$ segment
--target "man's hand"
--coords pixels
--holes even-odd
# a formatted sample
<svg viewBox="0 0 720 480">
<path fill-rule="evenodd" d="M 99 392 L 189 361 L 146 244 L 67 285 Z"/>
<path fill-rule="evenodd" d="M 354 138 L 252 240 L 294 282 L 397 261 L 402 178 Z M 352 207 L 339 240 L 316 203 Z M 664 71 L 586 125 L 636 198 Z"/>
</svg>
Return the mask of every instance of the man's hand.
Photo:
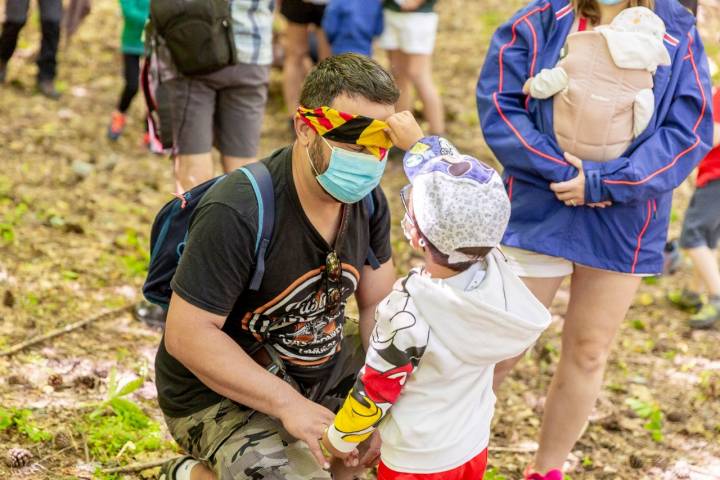
<svg viewBox="0 0 720 480">
<path fill-rule="evenodd" d="M 390 137 L 394 145 L 399 148 L 406 151 L 410 149 L 417 141 L 424 137 L 422 130 L 411 112 L 407 111 L 402 111 L 392 115 L 385 120 L 388 125 L 386 131 Z"/>
<path fill-rule="evenodd" d="M 330 465 L 328 461 L 324 456 L 320 447 L 319 442 L 322 438 L 327 427 L 333 423 L 335 415 L 329 410 L 323 406 L 299 396 L 290 400 L 280 413 L 279 418 L 284 428 L 294 437 L 306 443 L 315 458 L 324 469 L 328 469 Z"/>
<path fill-rule="evenodd" d="M 572 206 L 572 207 L 584 205 L 585 201 L 585 177 L 581 159 L 565 151 L 565 158 L 569 164 L 578 169 L 578 175 L 574 178 L 565 182 L 555 183 L 551 183 L 550 187 L 560 201 L 564 202 L 566 206 Z M 596 206 L 598 204 L 592 204 Z"/>
<path fill-rule="evenodd" d="M 359 459 L 360 464 L 367 468 L 371 468 L 378 465 L 380 458 L 380 453 L 382 441 L 379 433 L 376 429 L 371 436 L 359 446 L 362 453 Z"/>
</svg>

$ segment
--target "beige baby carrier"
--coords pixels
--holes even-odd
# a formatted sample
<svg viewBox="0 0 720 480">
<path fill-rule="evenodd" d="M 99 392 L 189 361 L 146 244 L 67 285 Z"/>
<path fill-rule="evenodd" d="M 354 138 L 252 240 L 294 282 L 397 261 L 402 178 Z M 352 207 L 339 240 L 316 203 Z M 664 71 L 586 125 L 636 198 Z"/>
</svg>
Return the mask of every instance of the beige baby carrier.
<svg viewBox="0 0 720 480">
<path fill-rule="evenodd" d="M 639 91 L 653 88 L 653 74 L 648 70 L 619 68 L 614 62 L 604 37 L 599 31 L 581 31 L 568 36 L 567 43 L 568 55 L 557 64 L 566 71 L 569 78 L 569 87 L 554 96 L 554 126 L 557 139 L 562 150 L 569 152 L 581 159 L 602 162 L 620 157 L 627 149 L 634 138 L 633 131 L 634 102 Z"/>
</svg>

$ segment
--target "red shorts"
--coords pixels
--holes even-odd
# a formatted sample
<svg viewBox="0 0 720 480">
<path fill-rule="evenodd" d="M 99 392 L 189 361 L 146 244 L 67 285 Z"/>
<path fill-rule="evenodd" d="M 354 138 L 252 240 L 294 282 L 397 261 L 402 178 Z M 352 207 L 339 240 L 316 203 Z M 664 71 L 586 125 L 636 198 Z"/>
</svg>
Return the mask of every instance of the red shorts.
<svg viewBox="0 0 720 480">
<path fill-rule="evenodd" d="M 405 473 L 397 472 L 389 468 L 381 461 L 378 468 L 377 480 L 479 480 L 483 478 L 486 469 L 488 450 L 486 449 L 463 465 L 447 471 L 435 473 Z"/>
</svg>

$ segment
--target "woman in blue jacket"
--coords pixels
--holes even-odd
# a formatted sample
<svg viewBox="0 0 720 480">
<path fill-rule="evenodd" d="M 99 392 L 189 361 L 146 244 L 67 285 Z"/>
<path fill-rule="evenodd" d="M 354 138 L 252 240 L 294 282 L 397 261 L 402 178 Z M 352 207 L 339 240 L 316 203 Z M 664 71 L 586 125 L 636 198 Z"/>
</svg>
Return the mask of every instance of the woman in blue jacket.
<svg viewBox="0 0 720 480">
<path fill-rule="evenodd" d="M 710 148 L 712 132 L 710 84 L 704 49 L 691 14 L 675 0 L 550 0 L 533 0 L 495 32 L 477 86 L 477 102 L 484 138 L 504 167 L 504 177 L 512 205 L 512 216 L 503 242 L 512 265 L 540 300 L 549 307 L 565 275 L 572 275 L 570 299 L 563 329 L 561 358 L 548 393 L 536 459 L 525 475 L 527 479 L 562 479 L 561 467 L 580 433 L 598 396 L 611 343 L 632 302 L 642 276 L 660 273 L 671 207 L 672 190 L 681 183 Z M 655 113 L 648 127 L 620 158 L 604 163 L 584 161 L 561 151 L 553 133 L 553 101 L 530 99 L 522 93 L 524 82 L 542 69 L 556 66 L 568 34 L 577 31 L 579 22 L 593 26 L 609 23 L 622 9 L 638 5 L 652 8 L 667 26 L 664 42 L 673 64 L 659 67 L 654 77 Z M 496 385 L 500 383 L 515 361 L 496 367 Z"/>
</svg>

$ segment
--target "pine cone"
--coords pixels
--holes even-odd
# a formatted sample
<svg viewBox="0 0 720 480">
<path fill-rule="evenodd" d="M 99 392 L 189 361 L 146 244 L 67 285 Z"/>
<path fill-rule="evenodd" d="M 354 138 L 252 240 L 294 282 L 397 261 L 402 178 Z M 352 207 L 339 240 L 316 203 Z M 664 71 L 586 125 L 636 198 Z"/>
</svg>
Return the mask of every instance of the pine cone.
<svg viewBox="0 0 720 480">
<path fill-rule="evenodd" d="M 57 389 L 63 385 L 64 381 L 63 382 L 63 378 L 60 374 L 54 373 L 56 374 L 51 374 L 48 378 L 48 385 L 52 386 L 53 388 Z"/>
<path fill-rule="evenodd" d="M 11 448 L 6 455 L 5 461 L 7 465 L 11 468 L 21 468 L 29 465 L 33 457 L 32 453 L 25 449 L 21 448 Z"/>
</svg>

